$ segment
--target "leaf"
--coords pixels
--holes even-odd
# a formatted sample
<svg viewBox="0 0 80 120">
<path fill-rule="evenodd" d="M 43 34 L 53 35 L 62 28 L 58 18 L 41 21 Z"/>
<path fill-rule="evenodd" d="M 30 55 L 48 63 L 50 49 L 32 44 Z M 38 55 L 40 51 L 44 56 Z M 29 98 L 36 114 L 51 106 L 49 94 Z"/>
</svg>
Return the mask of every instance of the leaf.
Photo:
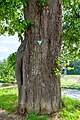
<svg viewBox="0 0 80 120">
<path fill-rule="evenodd" d="M 10 2 L 10 0 L 6 0 L 6 2 Z"/>
<path fill-rule="evenodd" d="M 67 70 L 73 70 L 75 69 L 71 67 L 67 67 Z"/>
</svg>

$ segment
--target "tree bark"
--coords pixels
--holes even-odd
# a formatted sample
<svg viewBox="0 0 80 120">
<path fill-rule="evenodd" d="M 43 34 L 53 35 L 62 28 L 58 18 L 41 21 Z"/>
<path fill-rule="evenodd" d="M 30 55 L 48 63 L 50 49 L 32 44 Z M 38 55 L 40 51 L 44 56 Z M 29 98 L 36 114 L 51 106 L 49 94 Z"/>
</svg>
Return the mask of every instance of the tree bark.
<svg viewBox="0 0 80 120">
<path fill-rule="evenodd" d="M 19 96 L 18 95 L 19 101 L 19 111 L 20 113 L 24 113 L 26 107 L 27 111 L 27 112 L 32 111 L 34 111 L 38 113 L 45 113 L 50 114 L 50 113 L 58 111 L 60 107 L 61 94 L 60 85 L 60 77 L 56 75 L 54 71 L 56 68 L 59 69 L 60 69 L 56 62 L 56 60 L 60 57 L 61 51 L 61 0 L 48 0 L 47 4 L 42 8 L 41 9 L 38 3 L 38 0 L 28 0 L 27 7 L 25 5 L 24 10 L 24 15 L 25 19 L 27 19 L 33 21 L 34 25 L 35 26 L 32 26 L 28 29 L 26 29 L 25 36 L 25 48 L 22 53 L 20 51 L 20 54 L 22 54 L 21 60 L 23 61 L 21 62 L 19 62 L 20 58 L 19 59 L 19 55 L 17 55 L 17 67 L 16 73 L 18 86 L 18 90 Z M 20 74 L 18 70 L 18 69 L 21 69 L 20 70 Z M 18 64 L 19 66 L 19 68 L 18 68 Z M 20 66 L 21 64 L 21 68 Z"/>
</svg>

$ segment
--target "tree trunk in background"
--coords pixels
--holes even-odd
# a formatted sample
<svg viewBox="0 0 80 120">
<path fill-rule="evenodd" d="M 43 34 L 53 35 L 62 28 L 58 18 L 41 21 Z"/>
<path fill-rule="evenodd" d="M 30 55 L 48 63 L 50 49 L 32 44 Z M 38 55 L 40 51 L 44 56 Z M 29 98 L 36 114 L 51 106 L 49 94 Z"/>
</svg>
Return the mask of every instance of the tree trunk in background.
<svg viewBox="0 0 80 120">
<path fill-rule="evenodd" d="M 60 77 L 55 75 L 54 69 L 55 70 L 57 67 L 59 70 L 59 66 L 56 63 L 56 61 L 60 55 L 61 49 L 61 0 L 48 0 L 48 2 L 46 6 L 41 9 L 40 10 L 40 6 L 38 4 L 38 0 L 29 0 L 27 7 L 25 7 L 24 13 L 25 19 L 32 20 L 34 24 L 34 26 L 31 26 L 25 33 L 25 48 L 21 53 L 18 48 L 17 57 L 17 72 L 16 74 L 18 83 L 19 101 L 19 111 L 20 113 L 24 113 L 26 107 L 27 111 L 27 112 L 32 111 L 34 111 L 38 113 L 42 113 L 41 112 L 50 114 L 50 113 L 58 111 L 60 107 L 61 94 L 60 87 Z M 19 53 L 22 54 L 22 55 L 19 55 Z M 20 68 L 20 73 L 19 71 Z"/>
</svg>

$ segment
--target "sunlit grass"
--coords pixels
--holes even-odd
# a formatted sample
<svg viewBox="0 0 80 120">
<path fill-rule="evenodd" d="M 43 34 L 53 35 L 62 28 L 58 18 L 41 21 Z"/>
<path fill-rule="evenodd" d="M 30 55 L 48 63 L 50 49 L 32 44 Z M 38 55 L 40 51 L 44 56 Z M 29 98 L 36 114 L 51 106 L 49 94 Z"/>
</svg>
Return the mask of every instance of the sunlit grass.
<svg viewBox="0 0 80 120">
<path fill-rule="evenodd" d="M 17 90 L 5 89 L 1 90 L 0 91 L 0 109 L 5 110 L 9 113 L 14 112 L 17 108 Z"/>
<path fill-rule="evenodd" d="M 80 120 L 80 101 L 78 100 L 74 100 L 70 98 L 65 97 L 63 98 L 62 99 L 62 109 L 60 113 L 60 115 L 62 119 L 63 120 Z"/>
<path fill-rule="evenodd" d="M 80 75 L 62 75 L 61 78 L 61 87 L 64 88 L 78 89 L 80 89 Z"/>
<path fill-rule="evenodd" d="M 63 97 L 62 100 L 62 109 L 60 113 L 61 120 L 80 120 L 80 101 L 78 100 L 74 100 L 70 98 Z M 0 109 L 5 110 L 8 112 L 6 113 L 11 113 L 17 110 L 17 90 L 13 89 L 2 89 L 4 90 L 0 90 Z M 48 117 L 46 115 L 42 115 L 40 116 L 35 113 L 32 112 L 28 114 L 27 113 L 24 120 L 48 120 Z"/>
<path fill-rule="evenodd" d="M 64 80 L 61 84 L 61 88 L 74 89 L 79 89 L 80 91 L 80 84 L 76 84 L 68 82 L 64 82 Z"/>
<path fill-rule="evenodd" d="M 5 110 L 8 112 L 6 113 L 11 113 L 17 110 L 17 90 L 11 89 L 4 89 L 2 90 L 1 88 L 0 93 L 0 109 Z M 40 115 L 40 116 L 33 112 L 30 112 L 28 115 L 27 113 L 24 119 L 25 120 L 48 120 L 48 119 L 47 115 Z"/>
</svg>

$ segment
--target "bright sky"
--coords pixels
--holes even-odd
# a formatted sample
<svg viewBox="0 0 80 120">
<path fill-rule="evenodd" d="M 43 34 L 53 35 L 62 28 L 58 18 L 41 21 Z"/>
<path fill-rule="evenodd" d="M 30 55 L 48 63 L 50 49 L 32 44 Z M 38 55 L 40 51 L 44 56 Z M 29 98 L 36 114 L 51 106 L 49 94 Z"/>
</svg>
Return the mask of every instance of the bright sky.
<svg viewBox="0 0 80 120">
<path fill-rule="evenodd" d="M 16 34 L 13 36 L 4 35 L 6 36 L 0 36 L 0 60 L 6 59 L 9 55 L 10 54 L 17 51 L 18 46 L 19 48 L 20 42 L 18 40 L 17 34 Z"/>
</svg>

